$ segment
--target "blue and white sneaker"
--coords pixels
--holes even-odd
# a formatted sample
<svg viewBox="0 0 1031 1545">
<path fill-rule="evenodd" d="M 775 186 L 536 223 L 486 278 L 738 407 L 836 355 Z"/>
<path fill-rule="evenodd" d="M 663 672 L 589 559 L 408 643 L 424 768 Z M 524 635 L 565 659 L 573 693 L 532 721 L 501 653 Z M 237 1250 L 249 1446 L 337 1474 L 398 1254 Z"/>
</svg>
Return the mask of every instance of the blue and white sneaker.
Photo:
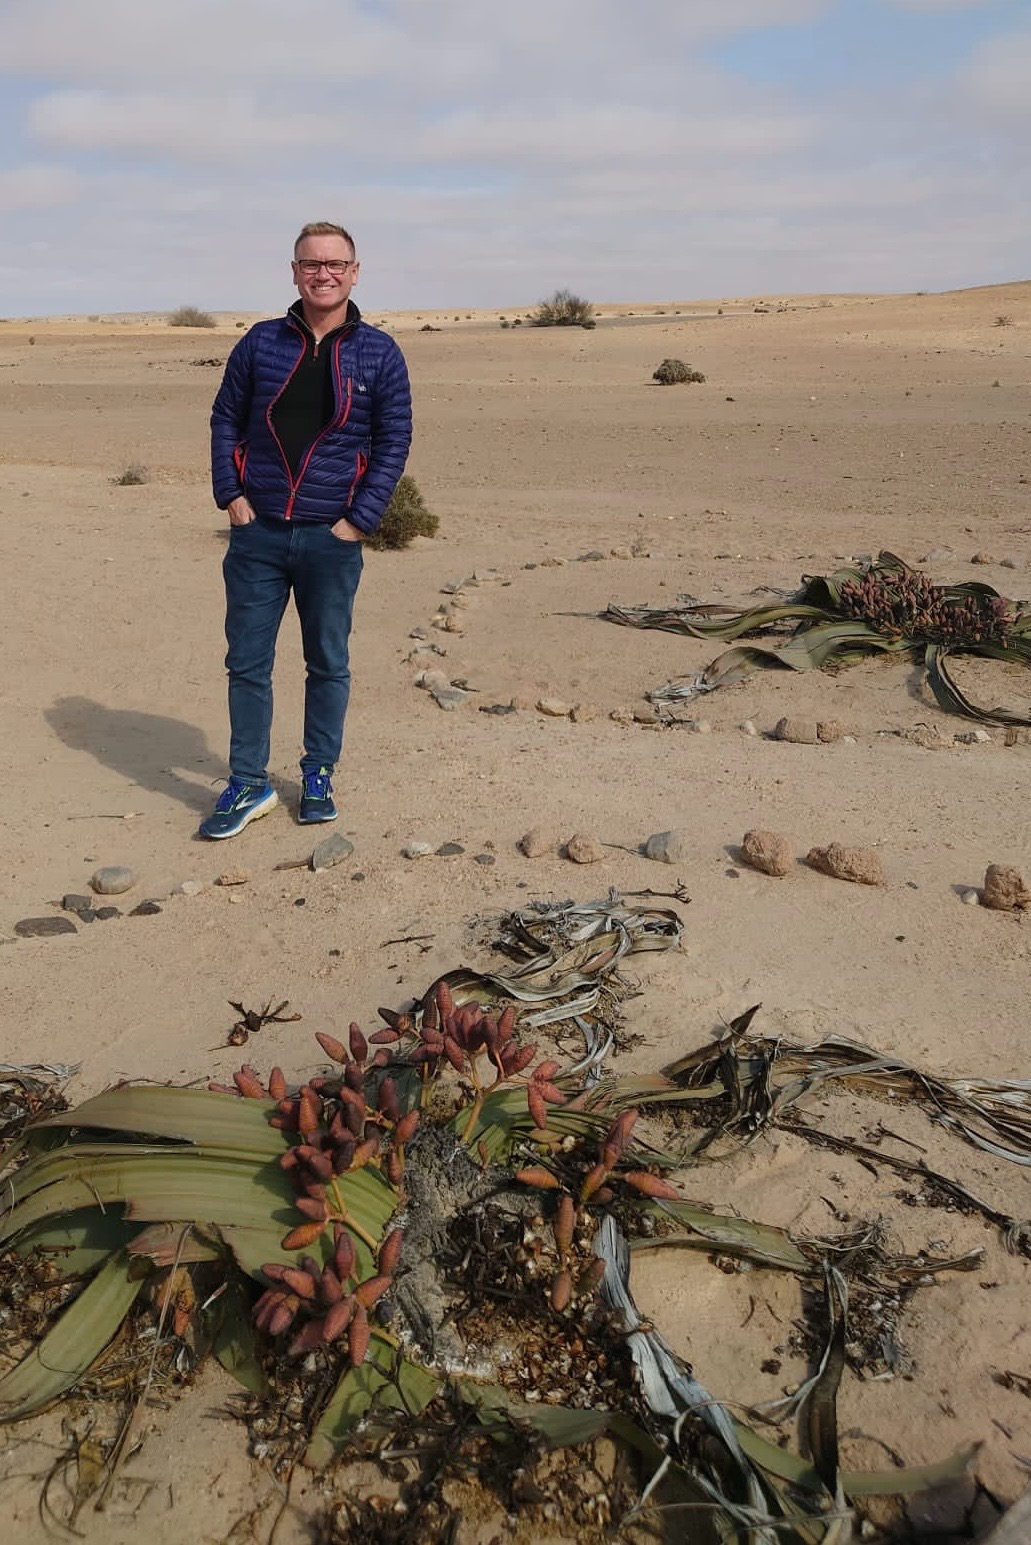
<svg viewBox="0 0 1031 1545">
<path fill-rule="evenodd" d="M 330 778 L 330 769 L 322 767 L 315 771 L 308 771 L 303 774 L 303 783 L 297 822 L 301 824 L 314 824 L 328 822 L 338 819 L 338 811 L 333 798 L 333 790 Z"/>
<path fill-rule="evenodd" d="M 212 840 L 220 840 L 233 837 L 242 831 L 249 823 L 266 815 L 278 804 L 278 795 L 269 783 L 259 784 L 248 784 L 231 777 L 217 801 L 213 813 L 199 824 L 199 835 Z"/>
</svg>

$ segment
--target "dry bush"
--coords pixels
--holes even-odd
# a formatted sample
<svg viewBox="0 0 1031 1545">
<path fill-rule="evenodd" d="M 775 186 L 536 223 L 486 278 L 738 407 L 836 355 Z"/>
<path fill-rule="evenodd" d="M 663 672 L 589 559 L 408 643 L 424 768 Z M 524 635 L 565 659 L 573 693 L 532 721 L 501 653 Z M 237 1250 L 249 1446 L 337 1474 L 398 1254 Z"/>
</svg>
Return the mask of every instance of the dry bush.
<svg viewBox="0 0 1031 1545">
<path fill-rule="evenodd" d="M 592 329 L 596 324 L 591 303 L 567 289 L 559 289 L 549 298 L 540 302 L 532 316 L 533 324 L 538 327 L 559 326 L 579 326 Z"/>
<path fill-rule="evenodd" d="M 119 475 L 112 479 L 113 483 L 117 486 L 136 486 L 146 484 L 150 479 L 150 474 L 146 466 L 135 462 L 127 465 Z"/>
<path fill-rule="evenodd" d="M 703 383 L 706 378 L 704 374 L 681 360 L 668 358 L 663 360 L 653 373 L 652 379 L 662 385 L 667 385 L 693 383 Z"/>
<path fill-rule="evenodd" d="M 398 550 L 407 547 L 416 536 L 435 536 L 440 521 L 427 507 L 414 478 L 406 473 L 400 479 L 382 520 L 376 531 L 366 539 L 366 545 L 377 550 Z"/>
<path fill-rule="evenodd" d="M 212 328 L 216 326 L 215 319 L 207 312 L 193 306 L 182 306 L 170 314 L 168 318 L 168 325 L 174 327 Z"/>
</svg>

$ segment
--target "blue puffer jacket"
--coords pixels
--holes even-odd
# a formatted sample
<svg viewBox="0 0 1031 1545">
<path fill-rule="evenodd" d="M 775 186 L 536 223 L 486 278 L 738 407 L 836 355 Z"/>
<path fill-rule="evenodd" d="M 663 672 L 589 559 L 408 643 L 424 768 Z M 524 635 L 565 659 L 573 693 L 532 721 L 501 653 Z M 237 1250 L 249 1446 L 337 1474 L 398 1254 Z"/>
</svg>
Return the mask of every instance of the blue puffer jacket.
<svg viewBox="0 0 1031 1545">
<path fill-rule="evenodd" d="M 232 350 L 211 414 L 213 493 L 218 508 L 225 509 L 233 499 L 245 494 L 258 516 L 270 519 L 336 521 L 342 517 L 369 535 L 377 528 L 404 468 L 412 436 L 411 395 L 406 365 L 399 347 L 386 333 L 363 322 L 352 303 L 346 326 L 326 345 L 333 349 L 334 416 L 306 451 L 294 477 L 271 424 L 273 405 L 300 361 L 310 337 L 298 303 L 282 318 L 261 322 L 252 327 Z"/>
</svg>

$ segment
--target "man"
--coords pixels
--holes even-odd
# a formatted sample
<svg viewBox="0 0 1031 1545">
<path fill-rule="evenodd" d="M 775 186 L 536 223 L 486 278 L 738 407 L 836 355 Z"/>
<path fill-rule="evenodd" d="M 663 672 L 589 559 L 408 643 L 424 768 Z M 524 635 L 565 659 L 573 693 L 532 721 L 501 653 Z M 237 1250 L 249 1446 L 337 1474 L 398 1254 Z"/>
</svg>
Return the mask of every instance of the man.
<svg viewBox="0 0 1031 1545">
<path fill-rule="evenodd" d="M 272 671 L 278 632 L 291 591 L 300 621 L 306 669 L 300 823 L 319 823 L 337 818 L 331 778 L 340 754 L 350 683 L 348 645 L 354 600 L 363 566 L 362 541 L 377 528 L 403 470 L 411 440 L 411 395 L 404 357 L 389 335 L 364 323 L 350 296 L 360 273 L 352 238 L 339 224 L 306 224 L 294 245 L 293 278 L 300 297 L 283 318 L 256 324 L 233 349 L 211 415 L 214 502 L 230 516 L 229 547 L 224 562 L 230 731 L 230 780 L 199 833 L 214 840 L 233 837 L 279 802 L 268 776 L 272 715 Z"/>
</svg>

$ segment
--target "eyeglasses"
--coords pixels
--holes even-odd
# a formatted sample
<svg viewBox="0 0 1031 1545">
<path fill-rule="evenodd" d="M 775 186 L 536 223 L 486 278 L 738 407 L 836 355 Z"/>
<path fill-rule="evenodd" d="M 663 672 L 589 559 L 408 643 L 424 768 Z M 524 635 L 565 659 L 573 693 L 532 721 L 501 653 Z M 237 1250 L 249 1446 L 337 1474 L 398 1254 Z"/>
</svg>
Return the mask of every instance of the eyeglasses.
<svg viewBox="0 0 1031 1545">
<path fill-rule="evenodd" d="M 295 263 L 299 271 L 305 275 L 313 277 L 323 268 L 331 275 L 343 275 L 353 264 L 357 260 L 329 260 L 299 259 Z"/>
</svg>

